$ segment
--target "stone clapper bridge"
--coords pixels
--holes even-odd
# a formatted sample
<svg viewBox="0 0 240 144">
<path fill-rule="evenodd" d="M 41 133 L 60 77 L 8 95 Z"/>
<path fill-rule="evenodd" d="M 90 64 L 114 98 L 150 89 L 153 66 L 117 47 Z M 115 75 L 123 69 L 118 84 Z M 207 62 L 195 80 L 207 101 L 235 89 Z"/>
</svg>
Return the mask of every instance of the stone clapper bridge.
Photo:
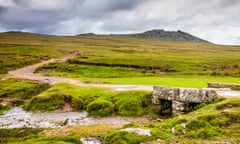
<svg viewBox="0 0 240 144">
<path fill-rule="evenodd" d="M 160 114 L 166 115 L 176 115 L 183 112 L 188 112 L 197 108 L 200 104 L 205 103 L 209 103 L 213 102 L 217 95 L 216 91 L 214 89 L 204 88 L 180 88 L 166 87 L 162 87 L 154 86 L 153 90 L 152 99 L 152 103 L 158 106 L 160 111 Z"/>
</svg>

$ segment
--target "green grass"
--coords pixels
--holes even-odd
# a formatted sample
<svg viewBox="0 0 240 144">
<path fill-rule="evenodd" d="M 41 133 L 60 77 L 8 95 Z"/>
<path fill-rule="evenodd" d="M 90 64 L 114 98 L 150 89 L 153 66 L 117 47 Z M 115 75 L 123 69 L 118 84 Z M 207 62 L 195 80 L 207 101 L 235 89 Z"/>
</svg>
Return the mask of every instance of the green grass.
<svg viewBox="0 0 240 144">
<path fill-rule="evenodd" d="M 91 115 L 96 116 L 107 116 L 111 115 L 114 111 L 114 104 L 112 102 L 102 99 L 98 99 L 88 104 L 90 105 L 87 106 L 87 110 Z"/>
<path fill-rule="evenodd" d="M 29 99 L 33 96 L 48 88 L 48 85 L 46 84 L 41 83 L 37 81 L 24 80 L 16 79 L 10 79 L 6 80 L 0 80 L 0 98 L 12 98 L 25 99 Z"/>
<path fill-rule="evenodd" d="M 217 77 L 211 76 L 202 76 L 190 75 L 188 76 L 172 76 L 152 77 L 144 77 L 136 78 L 138 77 L 122 78 L 114 78 L 98 79 L 94 79 L 88 78 L 90 79 L 85 79 L 83 80 L 92 82 L 96 81 L 105 83 L 122 84 L 130 84 L 149 85 L 167 86 L 180 87 L 194 87 L 198 88 L 207 87 L 207 83 L 210 82 L 217 82 L 236 83 L 240 83 L 240 78 L 229 77 L 225 77 L 215 76 Z"/>
<path fill-rule="evenodd" d="M 66 77 L 83 78 L 112 78 L 131 77 L 137 77 L 152 76 L 155 74 L 146 71 L 144 70 L 138 70 L 133 68 L 113 67 L 101 66 L 85 65 L 81 65 L 62 63 L 50 63 L 50 64 L 39 67 L 36 71 L 36 72 L 45 71 L 57 71 L 53 73 L 51 73 L 51 72 L 46 75 L 62 76 Z"/>
<path fill-rule="evenodd" d="M 141 142 L 148 141 L 152 141 L 152 143 L 160 143 L 155 140 L 161 139 L 163 143 L 210 143 L 224 141 L 222 140 L 232 143 L 240 143 L 239 135 L 240 136 L 239 130 L 240 114 L 239 112 L 240 108 L 240 98 L 230 98 L 232 99 L 227 99 L 220 101 L 214 102 L 216 103 L 206 105 L 198 110 L 182 115 L 178 117 L 170 118 L 161 122 L 150 122 L 144 126 L 138 125 L 128 125 L 125 127 L 139 127 L 151 130 L 152 136 L 147 138 L 145 137 L 140 137 Z M 105 139 L 108 141 L 112 141 L 116 139 L 123 142 L 128 143 L 131 139 L 126 138 L 126 134 L 121 135 L 122 131 L 115 131 L 106 135 Z M 131 137 L 131 134 L 127 134 L 127 137 Z M 172 129 L 175 129 L 175 133 L 172 132 Z"/>
<path fill-rule="evenodd" d="M 41 82 L 27 80 L 13 79 L 9 79 L 7 80 L 0 80 L 0 102 L 4 101 L 6 99 L 12 102 L 8 102 L 8 104 L 4 106 L 0 103 L 0 115 L 4 113 L 4 112 L 8 110 L 13 106 L 19 106 L 25 102 L 23 101 L 30 100 L 32 96 L 36 95 L 50 87 L 46 84 L 40 83 Z"/>
<path fill-rule="evenodd" d="M 133 116 L 150 115 L 154 115 L 154 107 L 151 103 L 150 94 L 152 93 L 145 91 L 134 91 L 114 92 L 109 89 L 104 88 L 92 87 L 83 87 L 62 83 L 57 84 L 52 86 L 52 87 L 36 96 L 32 97 L 29 102 L 25 103 L 24 107 L 26 110 L 37 111 L 49 111 L 58 109 L 63 107 L 67 103 L 71 105 L 75 110 L 87 110 L 91 115 L 96 116 L 105 116 L 112 115 Z"/>
<path fill-rule="evenodd" d="M 116 144 L 138 144 L 145 141 L 149 139 L 149 137 L 145 136 L 140 136 L 136 134 L 131 134 L 127 132 L 119 131 L 115 131 L 117 132 L 113 132 L 105 136 L 105 141 L 109 142 L 107 143 Z"/>
<path fill-rule="evenodd" d="M 10 106 L 3 106 L 1 103 L 0 105 L 0 115 L 1 115 L 6 111 L 10 109 Z"/>
<path fill-rule="evenodd" d="M 122 84 L 127 84 L 148 85 L 168 86 L 179 87 L 194 87 L 199 88 L 208 87 L 207 83 L 210 82 L 214 82 L 235 83 L 240 83 L 240 78 L 236 77 L 224 76 L 219 76 L 197 75 L 173 75 L 175 74 L 167 75 L 163 75 L 155 76 L 159 74 L 151 73 L 153 74 L 149 73 L 146 74 L 136 70 L 132 70 L 130 73 L 128 72 L 125 73 L 124 70 L 118 71 L 117 72 L 113 70 L 109 71 L 103 71 L 100 73 L 98 73 L 98 66 L 92 66 L 96 68 L 89 72 L 85 69 L 81 69 L 80 71 L 85 71 L 84 76 L 80 73 L 61 71 L 50 71 L 46 72 L 46 76 L 51 76 L 64 77 L 77 79 L 83 81 L 87 83 L 101 83 Z M 87 66 L 82 66 L 85 67 L 89 67 Z M 112 68 L 107 68 L 110 69 Z"/>
<path fill-rule="evenodd" d="M 29 128 L 21 128 L 17 129 L 0 129 L 0 143 L 13 144 L 33 144 L 31 143 L 42 144 L 54 143 L 61 144 L 81 144 L 81 142 L 78 137 L 67 135 L 69 136 L 44 136 L 39 133 L 42 131 L 43 131 L 43 129 L 33 128 L 35 129 Z"/>
<path fill-rule="evenodd" d="M 22 67 L 36 63 L 40 62 L 40 61 L 49 59 L 50 58 L 62 56 L 63 55 L 59 52 L 55 50 L 45 46 L 31 45 L 25 44 L 27 45 L 9 44 L 1 44 L 0 42 L 0 57 L 1 55 L 0 66 L 1 67 L 0 74 L 1 74 L 7 73 L 7 71 Z"/>
</svg>

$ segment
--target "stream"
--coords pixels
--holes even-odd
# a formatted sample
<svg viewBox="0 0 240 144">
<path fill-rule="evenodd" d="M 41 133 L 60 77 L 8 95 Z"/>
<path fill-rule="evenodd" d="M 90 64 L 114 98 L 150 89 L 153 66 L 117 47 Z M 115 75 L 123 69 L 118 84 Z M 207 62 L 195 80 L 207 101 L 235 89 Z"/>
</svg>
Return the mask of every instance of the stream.
<svg viewBox="0 0 240 144">
<path fill-rule="evenodd" d="M 74 126 L 95 125 L 101 124 L 114 125 L 120 125 L 135 122 L 144 121 L 147 119 L 145 118 L 136 118 L 116 116 L 100 118 L 91 117 L 86 111 L 78 112 L 53 112 L 33 113 L 24 111 L 21 107 L 14 107 L 8 111 L 3 115 L 0 116 L 0 128 L 21 128 L 25 127 L 30 128 L 59 128 L 69 126 Z"/>
</svg>

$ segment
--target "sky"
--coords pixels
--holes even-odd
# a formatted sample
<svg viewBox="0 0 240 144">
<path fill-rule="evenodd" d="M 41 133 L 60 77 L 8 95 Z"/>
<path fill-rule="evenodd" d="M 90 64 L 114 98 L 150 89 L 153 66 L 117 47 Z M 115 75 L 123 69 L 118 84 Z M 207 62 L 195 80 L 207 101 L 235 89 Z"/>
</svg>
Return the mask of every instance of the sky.
<svg viewBox="0 0 240 144">
<path fill-rule="evenodd" d="M 217 44 L 229 44 L 240 45 L 240 0 L 0 0 L 0 32 L 11 31 L 22 31 L 46 34 L 61 35 L 73 35 L 92 32 L 100 34 L 127 33 L 136 33 L 143 32 L 147 30 L 158 29 L 163 29 L 173 31 L 181 30 Z"/>
</svg>

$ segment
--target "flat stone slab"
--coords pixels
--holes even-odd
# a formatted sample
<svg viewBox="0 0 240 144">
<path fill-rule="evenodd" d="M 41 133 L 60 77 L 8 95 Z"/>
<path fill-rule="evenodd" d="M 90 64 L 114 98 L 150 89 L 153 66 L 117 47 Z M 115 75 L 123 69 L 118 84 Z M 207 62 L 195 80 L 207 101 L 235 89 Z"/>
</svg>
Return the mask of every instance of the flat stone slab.
<svg viewBox="0 0 240 144">
<path fill-rule="evenodd" d="M 161 99 L 164 100 L 170 100 L 170 101 L 174 100 L 184 102 L 200 103 L 209 102 L 213 102 L 216 97 L 217 94 L 215 90 L 211 89 L 207 89 L 191 88 L 179 88 L 163 87 L 159 87 L 155 86 L 153 91 L 152 100 L 153 104 L 160 104 Z"/>
</svg>

